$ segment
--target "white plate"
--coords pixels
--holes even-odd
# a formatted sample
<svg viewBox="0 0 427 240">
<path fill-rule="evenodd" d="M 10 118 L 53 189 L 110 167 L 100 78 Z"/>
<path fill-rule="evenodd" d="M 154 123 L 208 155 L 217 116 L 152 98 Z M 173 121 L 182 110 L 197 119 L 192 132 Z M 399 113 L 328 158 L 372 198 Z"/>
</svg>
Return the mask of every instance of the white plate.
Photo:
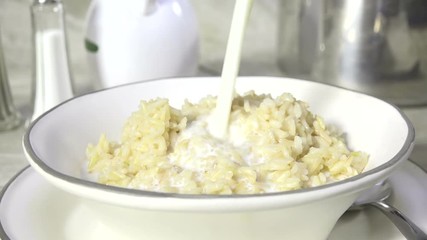
<svg viewBox="0 0 427 240">
<path fill-rule="evenodd" d="M 4 240 L 10 239 L 15 240 L 55 240 L 60 239 L 64 240 L 85 239 L 120 239 L 120 233 L 112 232 L 107 226 L 103 225 L 101 220 L 87 208 L 83 201 L 77 197 L 64 192 L 50 185 L 31 168 L 27 167 L 14 177 L 3 190 L 0 196 L 0 238 Z M 427 232 L 427 210 L 425 203 L 427 196 L 427 173 L 411 162 L 407 162 L 398 171 L 394 173 L 390 179 L 393 189 L 393 194 L 390 199 L 392 203 L 408 216 L 423 229 Z M 363 211 L 348 212 L 340 219 L 328 240 L 354 239 L 379 240 L 383 239 L 392 240 L 401 240 L 405 239 L 389 220 L 375 209 L 367 209 Z"/>
</svg>

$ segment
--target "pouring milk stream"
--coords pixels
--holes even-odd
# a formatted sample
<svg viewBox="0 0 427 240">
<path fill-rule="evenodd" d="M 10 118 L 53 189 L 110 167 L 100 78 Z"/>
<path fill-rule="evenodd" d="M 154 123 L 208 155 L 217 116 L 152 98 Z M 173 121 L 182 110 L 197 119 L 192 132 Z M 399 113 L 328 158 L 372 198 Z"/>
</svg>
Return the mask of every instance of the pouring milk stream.
<svg viewBox="0 0 427 240">
<path fill-rule="evenodd" d="M 217 99 L 217 103 L 209 122 L 208 131 L 215 137 L 221 139 L 225 138 L 227 134 L 230 111 L 234 95 L 235 82 L 239 71 L 239 69 L 241 54 L 243 39 L 246 27 L 252 6 L 253 0 L 236 0 L 236 2 L 233 14 L 224 62 L 222 71 L 220 91 Z"/>
</svg>

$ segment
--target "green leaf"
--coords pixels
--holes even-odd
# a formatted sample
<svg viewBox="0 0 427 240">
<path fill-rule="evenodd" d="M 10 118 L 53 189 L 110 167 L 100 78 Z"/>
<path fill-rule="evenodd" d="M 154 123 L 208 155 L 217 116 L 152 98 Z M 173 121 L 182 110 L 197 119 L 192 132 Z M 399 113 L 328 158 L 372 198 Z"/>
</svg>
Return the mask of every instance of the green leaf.
<svg viewBox="0 0 427 240">
<path fill-rule="evenodd" d="M 84 42 L 85 42 L 85 47 L 87 50 L 88 51 L 94 53 L 98 52 L 98 50 L 99 48 L 97 44 L 93 42 L 86 38 Z"/>
</svg>

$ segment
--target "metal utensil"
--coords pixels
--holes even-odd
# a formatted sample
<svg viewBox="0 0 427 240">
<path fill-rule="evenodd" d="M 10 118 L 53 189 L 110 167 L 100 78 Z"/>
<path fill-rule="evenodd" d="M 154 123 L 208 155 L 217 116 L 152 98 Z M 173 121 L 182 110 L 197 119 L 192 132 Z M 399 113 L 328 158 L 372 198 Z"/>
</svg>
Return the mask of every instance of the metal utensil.
<svg viewBox="0 0 427 240">
<path fill-rule="evenodd" d="M 427 45 L 425 41 L 427 21 L 427 1 L 421 0 L 290 0 L 281 2 L 278 35 L 278 65 L 286 76 L 308 79 L 335 85 L 367 93 L 403 106 L 422 105 L 427 104 Z"/>
<path fill-rule="evenodd" d="M 368 206 L 374 207 L 378 209 L 388 217 L 395 225 L 406 238 L 410 240 L 423 240 L 427 239 L 427 234 L 422 230 L 406 216 L 397 209 L 390 205 L 385 202 L 385 201 L 390 195 L 392 191 L 391 186 L 386 180 L 375 185 L 371 188 L 364 191 L 358 199 L 352 205 L 349 210 L 359 210 L 363 209 Z"/>
</svg>

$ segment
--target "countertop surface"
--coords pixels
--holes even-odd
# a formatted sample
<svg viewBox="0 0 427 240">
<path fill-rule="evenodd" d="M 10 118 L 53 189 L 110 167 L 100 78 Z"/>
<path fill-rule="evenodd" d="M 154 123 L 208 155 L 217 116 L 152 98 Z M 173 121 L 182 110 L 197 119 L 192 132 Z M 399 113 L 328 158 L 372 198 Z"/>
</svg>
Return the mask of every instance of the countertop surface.
<svg viewBox="0 0 427 240">
<path fill-rule="evenodd" d="M 24 119 L 28 119 L 32 108 L 31 97 L 31 62 L 32 58 L 31 29 L 30 15 L 28 1 L 22 0 L 0 0 L 0 23 L 3 45 L 11 88 L 15 106 L 22 115 Z M 245 46 L 243 50 L 242 60 L 241 75 L 257 75 L 280 76 L 284 75 L 279 69 L 276 62 L 277 30 L 278 0 L 273 1 L 256 1 L 245 40 Z M 232 12 L 233 1 L 225 1 L 215 7 L 215 0 L 208 0 L 200 1 L 192 0 L 199 21 L 200 31 L 200 74 L 205 75 L 219 75 L 228 34 L 228 26 Z M 67 11 L 67 26 L 72 72 L 77 95 L 85 93 L 93 90 L 93 74 L 88 66 L 83 48 L 84 20 L 89 0 L 65 1 Z M 11 177 L 28 164 L 22 151 L 21 140 L 26 127 L 24 123 L 17 129 L 0 133 L 0 190 Z M 420 106 L 416 107 L 401 107 L 414 125 L 416 130 L 416 145 L 411 158 L 416 163 L 427 170 L 427 111 L 427 107 Z"/>
</svg>

